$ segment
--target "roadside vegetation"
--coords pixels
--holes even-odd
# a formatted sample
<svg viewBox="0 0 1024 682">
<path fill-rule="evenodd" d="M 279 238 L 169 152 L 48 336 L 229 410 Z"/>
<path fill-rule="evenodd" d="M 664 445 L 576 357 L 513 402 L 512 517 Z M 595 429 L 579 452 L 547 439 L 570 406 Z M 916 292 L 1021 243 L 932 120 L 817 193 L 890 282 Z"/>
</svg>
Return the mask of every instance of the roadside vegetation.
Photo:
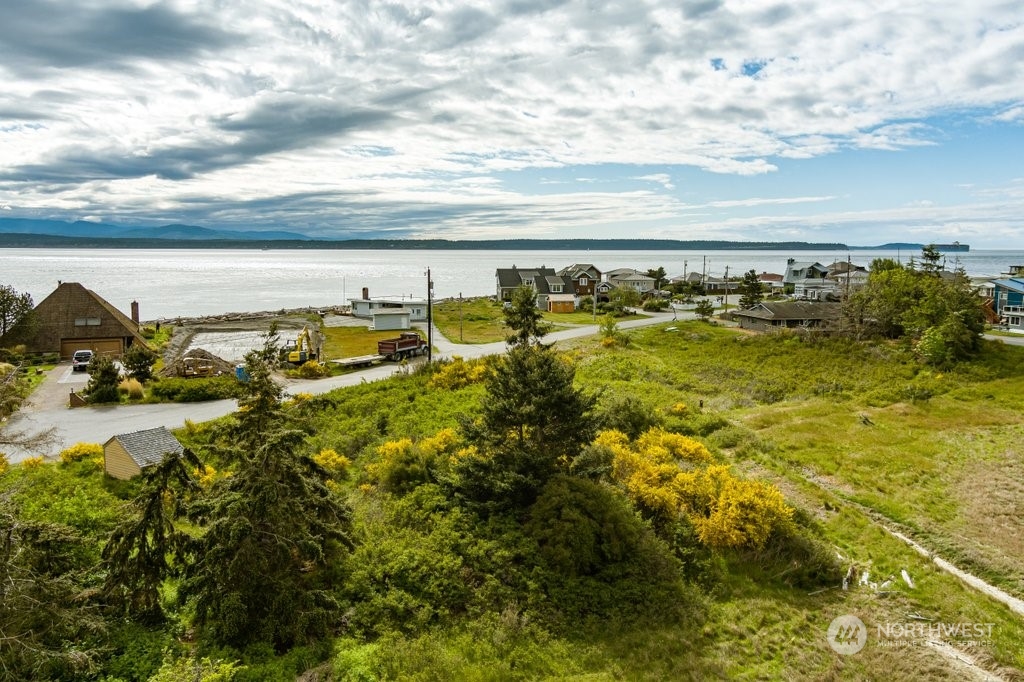
<svg viewBox="0 0 1024 682">
<path fill-rule="evenodd" d="M 917 351 L 914 340 L 860 341 L 803 335 L 752 336 L 694 320 L 624 332 L 606 317 L 607 334 L 552 348 L 545 345 L 546 320 L 519 294 L 502 314 L 509 352 L 489 359 L 436 363 L 408 374 L 319 396 L 284 399 L 268 371 L 278 356 L 273 340 L 248 358 L 249 381 L 236 415 L 178 432 L 189 453 L 127 483 L 105 479 L 95 445 L 74 446 L 53 465 L 34 460 L 0 470 L 0 528 L 10 540 L 0 555 L 0 617 L 17 636 L 0 639 L 0 663 L 18 679 L 200 679 L 204 680 L 383 679 L 964 679 L 971 671 L 929 646 L 885 647 L 874 636 L 883 623 L 991 623 L 991 638 L 978 648 L 952 641 L 986 670 L 1014 680 L 1024 671 L 1024 620 L 948 575 L 883 529 L 889 525 L 1016 596 L 1023 597 L 1024 469 L 1018 444 L 1024 431 L 1021 349 L 980 341 L 974 359 L 934 368 Z M 825 640 L 830 621 L 856 613 L 870 629 L 868 645 L 852 657 L 837 654 Z"/>
</svg>

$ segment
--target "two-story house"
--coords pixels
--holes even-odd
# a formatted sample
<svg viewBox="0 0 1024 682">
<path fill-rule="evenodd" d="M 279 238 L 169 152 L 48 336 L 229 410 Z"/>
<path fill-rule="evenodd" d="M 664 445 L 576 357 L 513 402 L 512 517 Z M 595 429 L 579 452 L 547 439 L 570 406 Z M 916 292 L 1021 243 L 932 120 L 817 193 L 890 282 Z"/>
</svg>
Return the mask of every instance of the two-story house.
<svg viewBox="0 0 1024 682">
<path fill-rule="evenodd" d="M 577 297 L 590 296 L 594 295 L 597 285 L 601 280 L 602 273 L 593 264 L 573 264 L 558 271 L 557 275 L 572 280 L 574 292 Z"/>
<path fill-rule="evenodd" d="M 512 268 L 498 268 L 496 272 L 497 298 L 501 301 L 510 301 L 515 290 L 522 286 L 531 287 L 536 293 L 536 304 L 539 309 L 555 312 L 572 312 L 577 306 L 577 299 L 572 280 L 557 274 L 554 269 L 543 266 L 538 268 L 520 269 L 513 264 Z"/>
<path fill-rule="evenodd" d="M 628 268 L 620 268 L 606 272 L 607 282 L 616 287 L 632 288 L 639 293 L 643 294 L 653 290 L 655 287 L 656 280 L 634 269 Z"/>
<path fill-rule="evenodd" d="M 799 299 L 816 300 L 823 300 L 829 296 L 836 293 L 836 283 L 828 278 L 828 268 L 817 262 L 798 261 L 789 257 L 784 277 L 784 286 L 792 287 L 794 296 Z"/>
<path fill-rule="evenodd" d="M 999 318 L 1000 323 L 1015 329 L 1024 330 L 1024 277 L 1013 277 L 993 280 L 993 307 Z"/>
</svg>

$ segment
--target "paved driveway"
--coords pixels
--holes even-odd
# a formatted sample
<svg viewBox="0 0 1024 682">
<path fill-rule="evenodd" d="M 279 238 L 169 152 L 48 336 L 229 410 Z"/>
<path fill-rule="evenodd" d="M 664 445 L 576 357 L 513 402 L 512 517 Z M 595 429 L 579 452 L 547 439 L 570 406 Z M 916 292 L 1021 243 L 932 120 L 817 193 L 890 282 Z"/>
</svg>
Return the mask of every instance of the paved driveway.
<svg viewBox="0 0 1024 682">
<path fill-rule="evenodd" d="M 68 409 L 68 395 L 72 388 L 83 389 L 88 380 L 87 372 L 73 373 L 69 365 L 61 365 L 54 369 L 17 414 L 10 421 L 10 427 L 32 431 L 53 429 L 54 443 L 45 454 L 53 456 L 62 449 L 79 442 L 103 443 L 114 435 L 163 426 L 172 429 L 182 427 L 186 421 L 203 422 L 229 414 L 238 407 L 234 399 L 196 403 L 174 403 L 94 406 Z M 291 394 L 302 392 L 321 394 L 335 389 L 390 377 L 402 369 L 397 363 L 385 363 L 380 365 L 344 375 L 317 380 L 291 380 L 285 383 L 285 391 Z M 507 349 L 504 342 L 485 344 L 454 344 L 434 329 L 435 358 L 449 358 L 455 355 L 468 359 L 502 353 Z M 619 327 L 626 329 L 693 318 L 693 314 L 681 312 L 653 314 L 647 318 L 622 322 Z M 553 342 L 592 335 L 597 332 L 597 325 L 587 325 L 548 334 L 544 341 Z M 41 453 L 10 450 L 6 453 L 13 462 Z"/>
</svg>

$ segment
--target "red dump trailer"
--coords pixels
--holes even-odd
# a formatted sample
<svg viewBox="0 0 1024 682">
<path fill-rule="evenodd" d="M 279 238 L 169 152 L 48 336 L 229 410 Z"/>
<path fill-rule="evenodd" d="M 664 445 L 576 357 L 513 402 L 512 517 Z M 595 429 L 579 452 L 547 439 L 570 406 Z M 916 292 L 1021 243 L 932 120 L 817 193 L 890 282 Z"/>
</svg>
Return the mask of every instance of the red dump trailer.
<svg viewBox="0 0 1024 682">
<path fill-rule="evenodd" d="M 427 343 L 416 332 L 402 332 L 399 337 L 378 341 L 378 354 L 389 360 L 398 361 L 416 355 L 426 354 L 427 350 Z"/>
</svg>

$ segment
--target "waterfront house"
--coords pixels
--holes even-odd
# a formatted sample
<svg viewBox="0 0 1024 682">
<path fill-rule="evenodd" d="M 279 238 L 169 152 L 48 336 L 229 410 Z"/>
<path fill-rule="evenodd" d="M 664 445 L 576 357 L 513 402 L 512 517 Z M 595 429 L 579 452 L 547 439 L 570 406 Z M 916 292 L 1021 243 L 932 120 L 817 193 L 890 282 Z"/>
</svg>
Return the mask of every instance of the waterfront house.
<svg viewBox="0 0 1024 682">
<path fill-rule="evenodd" d="M 357 318 L 368 319 L 373 319 L 375 314 L 380 311 L 387 311 L 391 312 L 406 309 L 409 314 L 409 319 L 414 322 L 427 320 L 427 300 L 410 296 L 386 296 L 370 298 L 368 288 L 364 287 L 360 298 L 354 298 L 350 300 L 352 316 Z"/>
<path fill-rule="evenodd" d="M 781 293 L 784 288 L 784 276 L 781 274 L 762 271 L 758 276 L 758 280 L 762 285 L 763 289 L 770 294 Z"/>
<path fill-rule="evenodd" d="M 78 283 L 60 283 L 56 290 L 37 305 L 31 315 L 0 339 L 0 348 L 24 343 L 30 353 L 58 353 L 62 359 L 69 359 L 76 350 L 92 350 L 95 354 L 119 357 L 134 344 L 146 345 L 146 341 L 140 333 L 138 303 L 132 303 L 132 318 L 127 316 L 97 294 Z"/>
<path fill-rule="evenodd" d="M 656 280 L 649 276 L 634 269 L 628 268 L 621 268 L 610 271 L 606 273 L 607 280 L 611 285 L 616 287 L 631 288 L 641 295 L 653 290 L 655 288 Z"/>
<path fill-rule="evenodd" d="M 741 328 L 759 331 L 777 331 L 785 329 L 820 329 L 834 324 L 840 319 L 841 307 L 840 303 L 800 301 L 778 302 L 763 301 L 749 309 L 732 311 L 732 316 L 737 319 Z"/>
<path fill-rule="evenodd" d="M 113 436 L 103 444 L 105 473 L 115 478 L 126 480 L 141 474 L 143 469 L 159 464 L 168 454 L 179 458 L 184 451 L 183 447 L 165 426 L 141 431 Z"/>
<path fill-rule="evenodd" d="M 593 264 L 573 264 L 558 271 L 556 274 L 561 277 L 571 280 L 573 285 L 573 292 L 577 297 L 592 296 L 595 292 L 595 288 L 601 280 L 602 274 Z"/>
<path fill-rule="evenodd" d="M 536 304 L 539 309 L 551 312 L 573 312 L 579 303 L 575 292 L 574 283 L 571 278 L 562 276 L 556 273 L 553 268 L 542 266 L 538 268 L 521 269 L 513 264 L 512 268 L 497 268 L 496 273 L 497 296 L 500 301 L 510 301 L 515 290 L 522 286 L 532 287 L 536 294 Z"/>
<path fill-rule="evenodd" d="M 997 279 L 992 282 L 993 288 L 993 307 L 1000 323 L 1006 325 L 1011 328 L 1024 330 L 1024 277 L 1011 277 L 1013 278 Z"/>
<path fill-rule="evenodd" d="M 787 259 L 787 266 L 784 278 L 784 284 L 793 285 L 802 280 L 811 279 L 825 279 L 828 274 L 828 268 L 817 262 L 803 261 L 797 261 L 792 258 Z"/>
</svg>

